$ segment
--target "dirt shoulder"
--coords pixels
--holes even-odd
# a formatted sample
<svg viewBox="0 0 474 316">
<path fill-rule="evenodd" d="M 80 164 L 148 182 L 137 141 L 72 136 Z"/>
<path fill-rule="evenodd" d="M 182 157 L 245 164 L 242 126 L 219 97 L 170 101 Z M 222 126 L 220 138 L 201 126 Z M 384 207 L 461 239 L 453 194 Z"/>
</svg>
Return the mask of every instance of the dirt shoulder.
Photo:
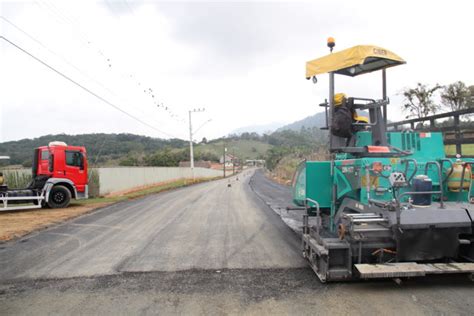
<svg viewBox="0 0 474 316">
<path fill-rule="evenodd" d="M 109 205 L 126 200 L 136 199 L 144 196 L 178 188 L 208 181 L 215 180 L 215 178 L 211 179 L 195 179 L 194 181 L 185 179 L 169 182 L 160 183 L 150 186 L 104 197 L 72 202 L 68 208 L 58 209 L 50 209 L 46 208 L 34 210 L 29 210 L 5 212 L 0 212 L 0 243 L 21 237 L 38 230 L 44 229 L 65 221 L 91 212 Z"/>
<path fill-rule="evenodd" d="M 64 221 L 92 211 L 99 208 L 112 204 L 113 202 L 99 202 L 86 205 L 76 205 L 63 209 L 43 209 L 6 212 L 0 213 L 0 242 L 9 240 L 21 237 L 36 230 L 43 229 Z"/>
</svg>

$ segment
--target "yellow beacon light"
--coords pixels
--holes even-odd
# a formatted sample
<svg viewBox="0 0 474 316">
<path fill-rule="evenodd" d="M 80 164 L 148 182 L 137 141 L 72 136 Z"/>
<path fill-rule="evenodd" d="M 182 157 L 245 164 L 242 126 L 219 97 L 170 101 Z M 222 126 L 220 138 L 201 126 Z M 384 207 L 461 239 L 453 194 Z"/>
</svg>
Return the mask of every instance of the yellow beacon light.
<svg viewBox="0 0 474 316">
<path fill-rule="evenodd" d="M 330 49 L 331 54 L 333 50 L 333 49 L 335 46 L 335 39 L 332 37 L 328 37 L 327 41 L 327 45 Z"/>
</svg>

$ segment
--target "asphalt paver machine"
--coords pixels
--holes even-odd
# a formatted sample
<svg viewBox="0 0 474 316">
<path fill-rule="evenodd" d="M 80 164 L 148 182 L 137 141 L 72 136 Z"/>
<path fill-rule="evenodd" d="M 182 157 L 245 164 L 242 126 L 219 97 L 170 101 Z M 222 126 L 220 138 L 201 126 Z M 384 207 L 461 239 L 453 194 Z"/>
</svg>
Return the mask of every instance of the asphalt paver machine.
<svg viewBox="0 0 474 316">
<path fill-rule="evenodd" d="M 329 55 L 307 62 L 306 67 L 306 78 L 317 82 L 315 75 L 329 74 L 329 99 L 321 105 L 325 108 L 329 135 L 329 148 L 333 158 L 329 161 L 304 161 L 299 166 L 293 180 L 293 198 L 295 205 L 304 206 L 302 245 L 303 254 L 321 281 L 331 281 L 374 278 L 394 278 L 424 276 L 429 274 L 466 273 L 472 278 L 474 271 L 474 207 L 470 204 L 473 161 L 460 158 L 446 158 L 442 133 L 434 132 L 429 133 L 410 130 L 395 132 L 387 132 L 387 108 L 389 104 L 386 91 L 386 68 L 406 64 L 404 60 L 389 50 L 380 47 L 362 45 L 332 53 L 333 40 L 329 38 L 328 45 L 332 50 Z M 335 75 L 354 77 L 381 70 L 381 99 L 351 97 L 335 92 Z M 360 113 L 369 113 L 366 119 Z"/>
</svg>

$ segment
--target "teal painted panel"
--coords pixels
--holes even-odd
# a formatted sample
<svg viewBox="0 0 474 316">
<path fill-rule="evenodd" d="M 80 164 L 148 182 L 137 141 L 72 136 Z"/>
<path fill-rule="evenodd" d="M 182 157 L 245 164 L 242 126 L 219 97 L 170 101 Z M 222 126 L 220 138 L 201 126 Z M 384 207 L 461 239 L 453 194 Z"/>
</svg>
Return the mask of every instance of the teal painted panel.
<svg viewBox="0 0 474 316">
<path fill-rule="evenodd" d="M 295 174 L 292 185 L 292 191 L 293 201 L 296 205 L 300 206 L 304 206 L 305 204 L 306 192 L 306 162 L 302 162 L 298 167 Z"/>
<path fill-rule="evenodd" d="M 436 132 L 427 133 L 419 132 L 391 132 L 387 133 L 389 144 L 402 150 L 414 152 L 408 157 L 413 158 L 423 158 L 431 160 L 444 158 L 445 154 L 442 133 Z"/>
<path fill-rule="evenodd" d="M 306 162 L 306 196 L 311 199 L 315 200 L 319 203 L 321 208 L 327 208 L 331 207 L 332 186 L 331 165 L 330 161 L 325 161 L 321 162 Z"/>
<path fill-rule="evenodd" d="M 372 133 L 367 131 L 361 131 L 356 134 L 356 146 L 360 147 L 372 145 Z"/>
<path fill-rule="evenodd" d="M 387 132 L 387 139 L 389 144 L 402 150 L 414 152 L 409 158 L 427 158 L 431 160 L 436 159 L 440 159 L 445 157 L 445 152 L 442 133 L 438 132 Z M 371 145 L 372 141 L 372 134 L 368 131 L 361 131 L 356 134 L 356 145 L 361 147 Z"/>
</svg>

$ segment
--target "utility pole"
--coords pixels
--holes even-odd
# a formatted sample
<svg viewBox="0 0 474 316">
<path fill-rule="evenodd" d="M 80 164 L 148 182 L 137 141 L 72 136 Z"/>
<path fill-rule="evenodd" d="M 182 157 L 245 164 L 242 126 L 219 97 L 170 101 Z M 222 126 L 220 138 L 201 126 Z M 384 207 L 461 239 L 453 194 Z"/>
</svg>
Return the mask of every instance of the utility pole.
<svg viewBox="0 0 474 316">
<path fill-rule="evenodd" d="M 190 166 L 192 173 L 193 179 L 194 177 L 194 162 L 193 145 L 193 141 L 192 124 L 191 115 L 192 111 L 189 111 L 189 125 L 190 143 Z"/>
<path fill-rule="evenodd" d="M 223 178 L 227 177 L 226 176 L 225 164 L 226 162 L 226 155 L 227 147 L 226 149 L 225 144 L 224 142 L 223 153 Z"/>
<path fill-rule="evenodd" d="M 233 148 L 233 152 L 232 156 L 233 155 L 232 159 L 233 173 L 232 172 L 233 176 L 235 173 L 235 148 Z"/>
<path fill-rule="evenodd" d="M 191 114 L 194 112 L 202 112 L 206 110 L 203 108 L 199 108 L 197 109 L 189 110 L 189 123 L 190 143 L 190 165 L 192 177 L 193 181 L 194 179 L 194 161 L 193 144 L 193 140 L 192 123 Z"/>
</svg>

